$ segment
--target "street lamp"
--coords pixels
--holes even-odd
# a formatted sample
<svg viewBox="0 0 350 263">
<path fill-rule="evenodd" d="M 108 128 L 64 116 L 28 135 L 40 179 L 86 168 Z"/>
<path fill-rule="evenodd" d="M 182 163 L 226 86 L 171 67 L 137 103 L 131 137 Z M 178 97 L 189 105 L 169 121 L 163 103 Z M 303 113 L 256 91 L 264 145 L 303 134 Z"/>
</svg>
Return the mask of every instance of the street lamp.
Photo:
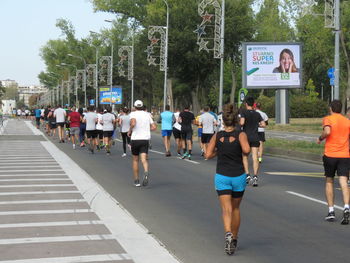
<svg viewBox="0 0 350 263">
<path fill-rule="evenodd" d="M 96 51 L 96 62 L 95 67 L 96 65 L 95 72 L 95 85 L 96 95 L 96 99 L 95 104 L 97 109 L 99 103 L 98 102 L 98 47 L 96 46 L 92 46 L 95 47 Z M 90 30 L 89 32 L 92 34 L 100 35 L 98 33 Z"/>
<path fill-rule="evenodd" d="M 114 48 L 112 39 L 108 39 L 110 40 L 111 48 L 111 62 L 110 67 L 111 67 L 110 71 L 111 69 L 110 80 L 110 105 L 112 109 L 112 95 L 113 79 L 113 52 Z M 113 23 L 113 21 L 111 20 L 103 20 L 106 22 Z"/>
<path fill-rule="evenodd" d="M 86 87 L 87 89 L 86 84 L 86 61 L 83 57 L 75 55 L 69 53 L 68 55 L 67 53 L 68 56 L 81 59 L 82 61 L 83 59 L 84 65 L 84 70 L 82 84 L 84 92 L 84 104 L 86 108 L 87 106 L 87 94 Z"/>
<path fill-rule="evenodd" d="M 163 101 L 164 99 L 163 111 L 165 111 L 166 102 L 167 98 L 167 80 L 168 62 L 168 41 L 169 23 L 169 6 L 167 0 L 163 0 L 163 1 L 166 5 L 167 10 L 166 25 L 166 38 L 165 53 L 164 64 L 165 68 L 164 79 L 164 94 Z"/>
</svg>

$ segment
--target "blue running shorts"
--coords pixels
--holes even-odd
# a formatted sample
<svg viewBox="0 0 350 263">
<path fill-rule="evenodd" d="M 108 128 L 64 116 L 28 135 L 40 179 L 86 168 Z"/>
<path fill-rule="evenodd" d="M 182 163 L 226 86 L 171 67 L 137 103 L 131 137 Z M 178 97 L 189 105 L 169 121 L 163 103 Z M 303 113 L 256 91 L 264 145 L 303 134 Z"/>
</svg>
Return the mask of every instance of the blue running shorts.
<svg viewBox="0 0 350 263">
<path fill-rule="evenodd" d="M 203 128 L 198 128 L 198 136 L 199 138 L 203 136 L 202 135 Z"/>
<path fill-rule="evenodd" d="M 162 137 L 166 137 L 164 136 L 170 137 L 172 134 L 172 130 L 162 130 Z"/>
<path fill-rule="evenodd" d="M 237 177 L 231 177 L 218 174 L 215 175 L 215 187 L 217 192 L 219 196 L 222 195 L 230 195 L 234 198 L 239 198 L 243 196 L 246 186 L 246 179 L 247 175 L 245 173 Z"/>
</svg>

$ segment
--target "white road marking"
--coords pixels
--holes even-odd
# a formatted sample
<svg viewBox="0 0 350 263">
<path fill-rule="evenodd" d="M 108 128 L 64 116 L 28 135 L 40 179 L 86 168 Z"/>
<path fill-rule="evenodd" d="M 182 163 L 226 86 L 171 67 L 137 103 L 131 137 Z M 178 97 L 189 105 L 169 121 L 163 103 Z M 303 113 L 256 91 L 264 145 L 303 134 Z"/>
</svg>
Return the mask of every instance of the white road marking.
<svg viewBox="0 0 350 263">
<path fill-rule="evenodd" d="M 38 171 L 42 170 L 37 168 L 57 168 L 61 167 L 57 164 L 45 165 L 39 165 L 35 164 L 31 165 L 25 165 L 20 164 L 13 166 L 14 165 L 10 166 L 0 166 L 0 169 L 16 168 L 23 168 L 38 169 Z"/>
<path fill-rule="evenodd" d="M 329 206 L 328 205 L 327 202 L 316 199 L 305 195 L 290 191 L 285 191 L 289 194 L 297 196 L 311 201 L 325 205 Z M 339 206 L 335 205 L 334 207 L 340 210 L 343 210 L 343 208 Z"/>
<path fill-rule="evenodd" d="M 59 226 L 68 226 L 87 225 L 98 225 L 103 224 L 103 222 L 98 220 L 92 220 L 90 221 L 67 221 L 51 222 L 47 222 L 29 223 L 25 223 L 5 224 L 0 224 L 0 228 L 8 228 L 27 227 L 40 227 Z"/>
<path fill-rule="evenodd" d="M 42 194 L 62 194 L 81 193 L 78 191 L 52 191 L 40 190 L 40 191 L 22 192 L 2 192 L 1 191 L 0 196 L 8 196 L 12 195 L 16 196 L 21 195 L 25 195 Z"/>
<path fill-rule="evenodd" d="M 74 186 L 74 184 L 70 183 L 68 184 L 38 184 L 22 185 L 0 185 L 0 188 L 5 188 L 22 187 L 41 187 L 52 186 L 63 187 L 70 186 Z"/>
<path fill-rule="evenodd" d="M 62 177 L 63 180 L 63 177 L 67 179 L 69 179 L 66 174 L 62 173 L 63 174 L 49 174 L 51 173 L 45 174 L 26 174 L 20 173 L 18 174 L 0 174 L 0 178 L 3 177 L 10 177 L 14 176 L 12 177 L 21 176 L 25 177 L 36 176 L 48 176 L 52 177 L 53 180 L 56 180 L 56 177 Z"/>
<path fill-rule="evenodd" d="M 40 204 L 57 203 L 77 203 L 86 202 L 86 200 L 82 199 L 54 199 L 52 200 L 36 200 L 18 201 L 2 201 L 1 200 L 0 205 L 19 204 Z"/>
<path fill-rule="evenodd" d="M 83 263 L 96 262 L 100 262 L 102 263 L 108 261 L 108 262 L 112 261 L 125 260 L 132 260 L 132 259 L 129 255 L 124 253 L 125 254 L 111 254 L 99 255 L 77 256 L 69 257 L 47 258 L 30 259 L 14 260 L 9 260 L 1 261 L 0 259 L 0 263 L 49 263 L 47 262 L 54 263 Z"/>
<path fill-rule="evenodd" d="M 34 134 L 35 135 L 42 135 L 42 132 L 40 130 L 33 126 L 31 121 L 24 121 L 24 122 Z"/>
<path fill-rule="evenodd" d="M 25 172 L 29 170 L 34 170 L 40 172 L 47 172 L 62 171 L 62 169 L 44 169 L 40 170 L 42 169 L 38 170 L 37 168 L 33 169 L 29 169 L 29 168 L 25 170 L 8 170 L 4 169 L 3 171 L 0 167 L 0 172 Z"/>
<path fill-rule="evenodd" d="M 0 179 L 0 182 L 9 182 L 26 181 L 62 181 L 73 182 L 68 178 L 45 178 L 33 179 L 30 178 L 26 179 Z"/>
<path fill-rule="evenodd" d="M 151 152 L 163 155 L 165 154 L 162 152 L 157 151 L 153 150 L 148 150 Z"/>
<path fill-rule="evenodd" d="M 22 210 L 14 211 L 0 211 L 0 215 L 35 215 L 39 214 L 41 215 L 60 214 L 66 214 L 85 213 L 89 213 L 94 211 L 91 209 L 63 209 L 61 210 L 36 210 L 20 211 Z"/>
<path fill-rule="evenodd" d="M 108 240 L 115 239 L 113 235 L 83 235 L 79 236 L 71 236 L 51 237 L 46 237 L 26 238 L 2 239 L 0 239 L 0 245 L 19 244 L 39 243 L 56 242 L 82 241 L 101 240 Z"/>
</svg>

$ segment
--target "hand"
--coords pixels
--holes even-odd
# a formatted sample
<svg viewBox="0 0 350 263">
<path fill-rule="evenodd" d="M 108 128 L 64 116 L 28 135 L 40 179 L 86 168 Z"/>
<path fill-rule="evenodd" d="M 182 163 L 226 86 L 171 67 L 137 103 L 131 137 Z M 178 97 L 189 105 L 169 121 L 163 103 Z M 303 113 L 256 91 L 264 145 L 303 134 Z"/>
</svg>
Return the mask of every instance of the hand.
<svg viewBox="0 0 350 263">
<path fill-rule="evenodd" d="M 317 144 L 321 144 L 322 141 L 318 138 L 317 138 L 316 142 Z"/>
<path fill-rule="evenodd" d="M 128 131 L 127 136 L 130 137 L 131 137 L 131 131 Z"/>
<path fill-rule="evenodd" d="M 286 72 L 284 66 L 283 62 L 282 64 L 281 62 L 282 73 L 285 73 Z"/>
</svg>

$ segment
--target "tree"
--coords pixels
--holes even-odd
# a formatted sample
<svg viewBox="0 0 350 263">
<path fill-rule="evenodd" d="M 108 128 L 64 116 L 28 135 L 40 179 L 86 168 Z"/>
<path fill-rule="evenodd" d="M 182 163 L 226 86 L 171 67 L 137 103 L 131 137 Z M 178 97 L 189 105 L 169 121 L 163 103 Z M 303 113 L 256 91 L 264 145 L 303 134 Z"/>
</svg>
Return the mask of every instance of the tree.
<svg viewBox="0 0 350 263">
<path fill-rule="evenodd" d="M 5 87 L 2 86 L 2 82 L 0 80 L 0 100 L 2 98 L 5 92 Z"/>
<path fill-rule="evenodd" d="M 5 89 L 4 99 L 8 99 L 17 100 L 18 96 L 18 90 L 17 86 L 10 86 Z"/>
</svg>

